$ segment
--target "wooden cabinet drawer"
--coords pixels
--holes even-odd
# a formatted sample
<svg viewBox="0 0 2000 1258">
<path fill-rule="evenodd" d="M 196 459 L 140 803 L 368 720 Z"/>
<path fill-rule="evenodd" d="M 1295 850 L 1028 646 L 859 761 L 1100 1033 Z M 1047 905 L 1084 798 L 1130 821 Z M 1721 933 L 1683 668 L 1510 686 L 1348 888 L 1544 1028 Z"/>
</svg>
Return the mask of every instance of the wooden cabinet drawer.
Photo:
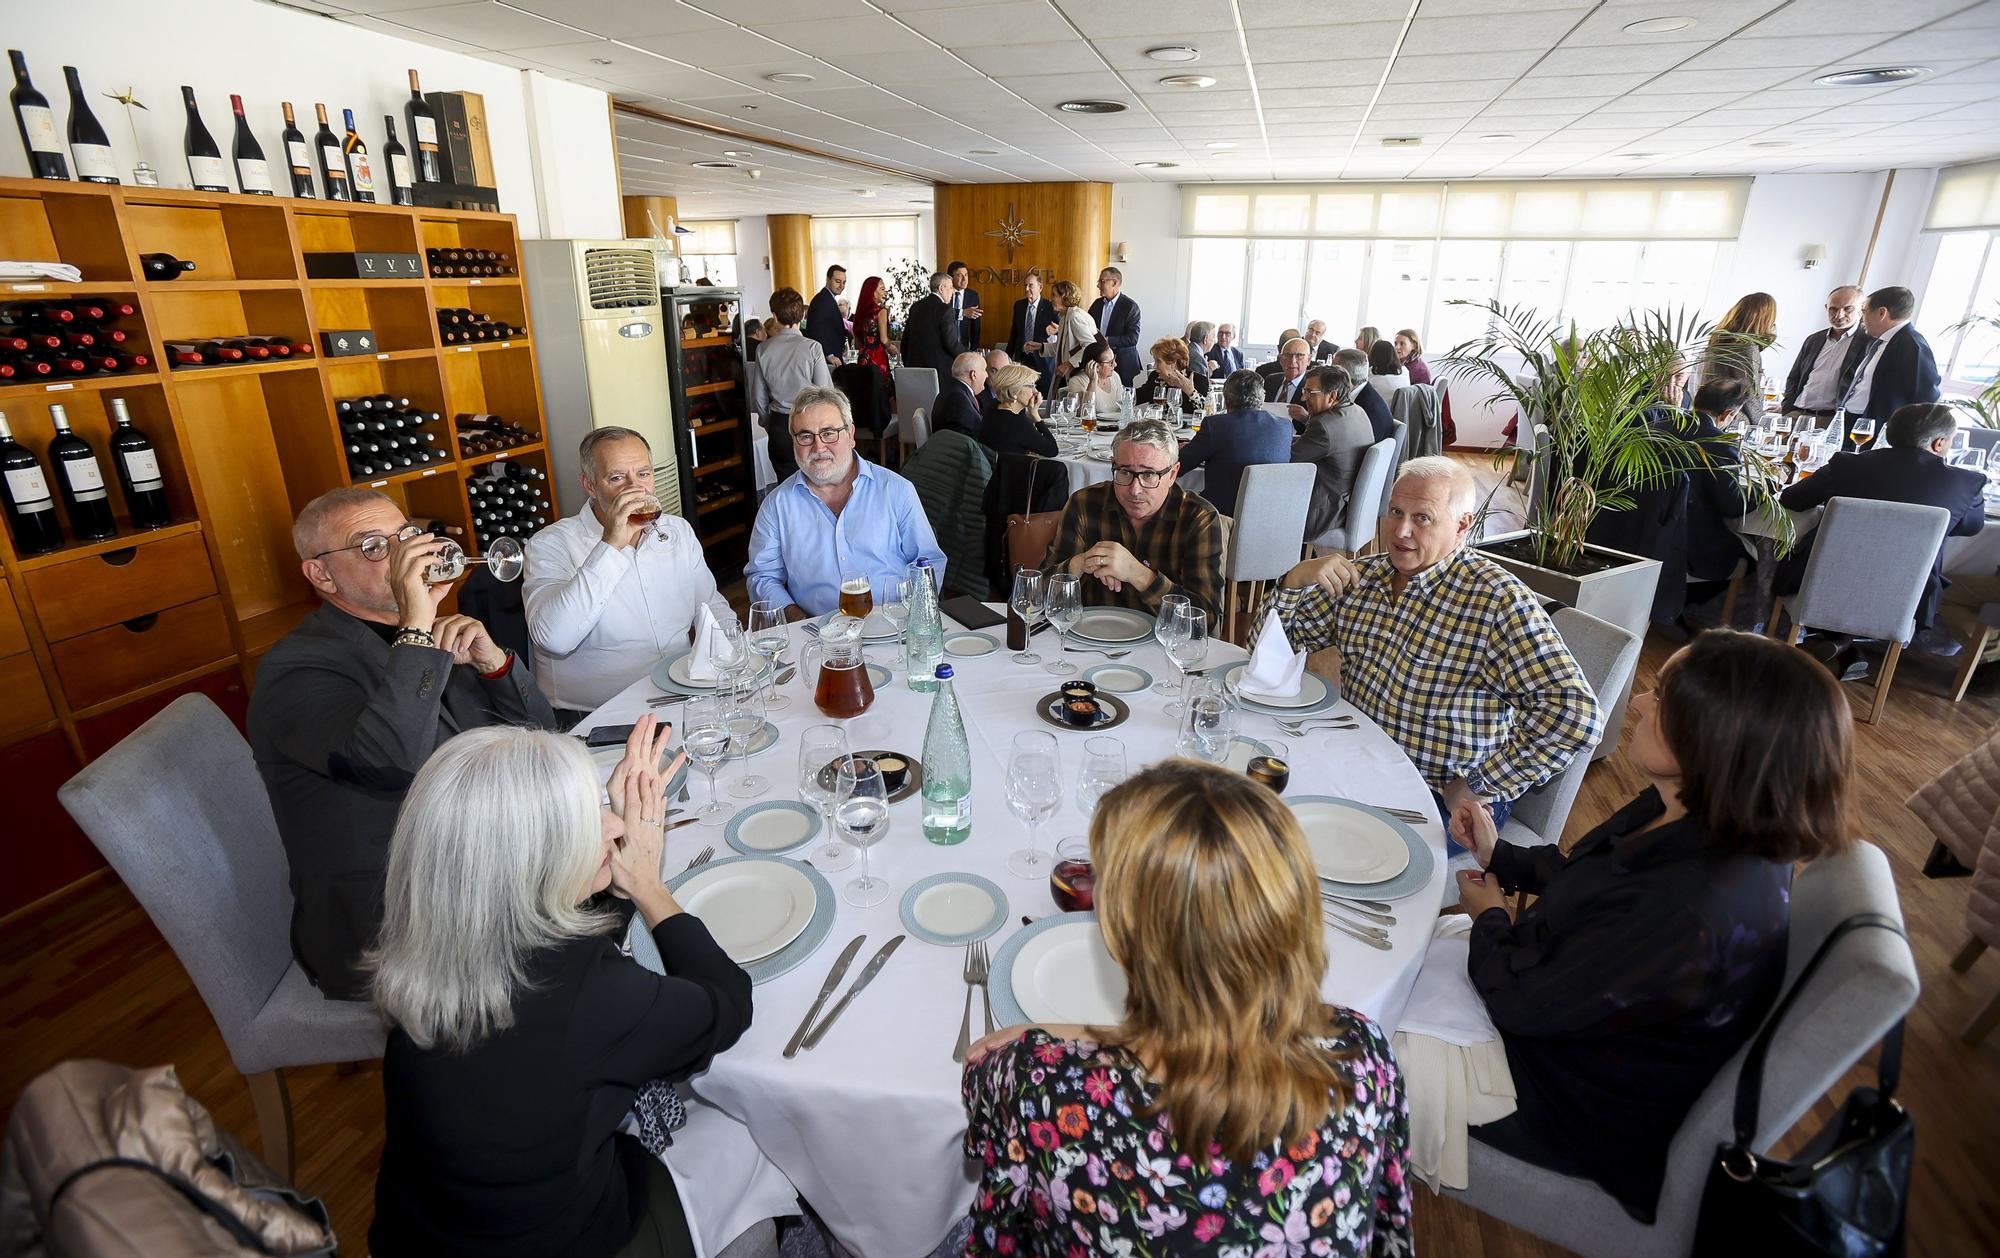
<svg viewBox="0 0 2000 1258">
<path fill-rule="evenodd" d="M 162 679 L 226 658 L 232 653 L 225 616 L 219 598 L 210 597 L 51 644 L 51 650 L 63 690 L 72 710 L 96 705 Z"/>
<path fill-rule="evenodd" d="M 201 533 L 190 533 L 31 571 L 25 578 L 45 634 L 53 643 L 216 594 L 217 588 Z"/>
<path fill-rule="evenodd" d="M 52 719 L 54 710 L 41 678 L 36 657 L 30 653 L 22 652 L 0 659 L 0 738 L 5 738 Z"/>
<path fill-rule="evenodd" d="M 13 592 L 8 582 L 0 579 L 0 658 L 28 651 L 29 644 L 24 623 L 14 601 Z"/>
</svg>

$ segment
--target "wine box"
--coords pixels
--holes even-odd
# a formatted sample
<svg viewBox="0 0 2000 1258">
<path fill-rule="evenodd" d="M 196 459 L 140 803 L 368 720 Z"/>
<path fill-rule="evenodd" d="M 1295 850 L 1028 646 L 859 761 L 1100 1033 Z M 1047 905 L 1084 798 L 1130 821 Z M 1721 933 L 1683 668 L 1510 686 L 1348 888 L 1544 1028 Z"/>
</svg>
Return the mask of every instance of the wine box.
<svg viewBox="0 0 2000 1258">
<path fill-rule="evenodd" d="M 319 334 L 325 357 L 347 357 L 372 354 L 377 350 L 376 338 L 371 329 L 355 329 L 351 330 L 322 330 Z"/>
<path fill-rule="evenodd" d="M 307 252 L 303 254 L 307 278 L 326 279 L 423 279 L 424 275 L 420 254 L 409 252 Z"/>
<path fill-rule="evenodd" d="M 496 182 L 493 169 L 488 129 L 482 94 L 470 92 L 459 92 L 459 96 L 464 100 L 468 135 L 471 143 L 474 177 L 472 182 L 478 185 L 493 186 Z"/>
<path fill-rule="evenodd" d="M 432 92 L 424 94 L 426 101 L 438 115 L 440 123 L 440 148 L 441 164 L 449 182 L 475 185 L 479 182 L 468 118 L 467 103 L 462 93 L 452 92 Z"/>
</svg>

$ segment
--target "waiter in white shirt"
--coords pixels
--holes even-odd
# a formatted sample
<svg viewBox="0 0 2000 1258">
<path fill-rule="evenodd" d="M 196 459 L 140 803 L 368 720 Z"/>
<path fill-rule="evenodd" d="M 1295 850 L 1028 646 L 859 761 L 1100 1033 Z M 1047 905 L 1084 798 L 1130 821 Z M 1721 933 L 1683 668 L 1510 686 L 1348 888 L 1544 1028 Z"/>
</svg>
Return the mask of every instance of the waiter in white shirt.
<svg viewBox="0 0 2000 1258">
<path fill-rule="evenodd" d="M 595 428 L 580 444 L 581 484 L 587 500 L 578 512 L 534 534 L 526 546 L 525 613 L 534 647 L 535 679 L 559 716 L 577 717 L 602 705 L 653 667 L 664 654 L 686 645 L 699 606 L 706 601 L 720 618 L 732 614 L 707 567 L 695 531 L 684 519 L 667 513 L 650 523 L 630 523 L 629 516 L 654 489 L 653 458 L 644 436 L 622 427 Z"/>
<path fill-rule="evenodd" d="M 1806 413 L 1823 420 L 1833 414 L 1862 357 L 1869 336 L 1857 328 L 1863 292 L 1858 286 L 1844 285 L 1830 292 L 1826 305 L 1828 327 L 1806 338 L 1788 375 L 1780 409 L 1785 413 Z"/>
</svg>

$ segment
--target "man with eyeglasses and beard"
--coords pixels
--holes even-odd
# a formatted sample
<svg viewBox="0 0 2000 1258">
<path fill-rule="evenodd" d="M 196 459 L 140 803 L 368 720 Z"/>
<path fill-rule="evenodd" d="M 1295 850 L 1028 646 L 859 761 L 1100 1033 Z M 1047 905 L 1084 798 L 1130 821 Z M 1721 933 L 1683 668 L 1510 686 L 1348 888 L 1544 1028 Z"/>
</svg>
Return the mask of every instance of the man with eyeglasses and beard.
<svg viewBox="0 0 2000 1258">
<path fill-rule="evenodd" d="M 793 621 L 837 610 L 844 577 L 865 576 L 874 590 L 903 577 L 910 562 L 927 557 L 942 589 L 945 559 L 913 485 L 901 476 L 861 458 L 855 449 L 851 403 L 836 387 L 808 386 L 796 394 L 788 421 L 800 469 L 772 490 L 761 505 L 751 535 L 744 573 L 750 601 L 779 601 Z"/>
<path fill-rule="evenodd" d="M 1173 429 L 1161 422 L 1147 419 L 1123 427 L 1112 447 L 1113 479 L 1080 489 L 1068 498 L 1043 570 L 1059 569 L 1082 576 L 1083 601 L 1088 605 L 1128 607 L 1157 615 L 1165 595 L 1180 592 L 1214 621 L 1221 614 L 1223 534 L 1220 515 L 1212 505 L 1176 484 L 1179 470 L 1179 440 Z"/>
</svg>

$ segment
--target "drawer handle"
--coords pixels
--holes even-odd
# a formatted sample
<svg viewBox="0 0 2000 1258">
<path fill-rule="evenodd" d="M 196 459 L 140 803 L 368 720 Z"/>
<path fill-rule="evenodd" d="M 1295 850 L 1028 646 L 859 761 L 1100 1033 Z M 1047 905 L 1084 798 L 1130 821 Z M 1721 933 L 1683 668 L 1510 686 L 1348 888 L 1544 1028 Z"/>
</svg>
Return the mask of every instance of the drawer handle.
<svg viewBox="0 0 2000 1258">
<path fill-rule="evenodd" d="M 132 546 L 104 552 L 97 556 L 102 562 L 112 566 L 123 566 L 129 564 L 137 557 L 138 547 Z"/>
<path fill-rule="evenodd" d="M 137 633 L 147 632 L 155 626 L 159 618 L 159 613 L 155 612 L 123 621 L 122 625 L 128 632 Z"/>
</svg>

